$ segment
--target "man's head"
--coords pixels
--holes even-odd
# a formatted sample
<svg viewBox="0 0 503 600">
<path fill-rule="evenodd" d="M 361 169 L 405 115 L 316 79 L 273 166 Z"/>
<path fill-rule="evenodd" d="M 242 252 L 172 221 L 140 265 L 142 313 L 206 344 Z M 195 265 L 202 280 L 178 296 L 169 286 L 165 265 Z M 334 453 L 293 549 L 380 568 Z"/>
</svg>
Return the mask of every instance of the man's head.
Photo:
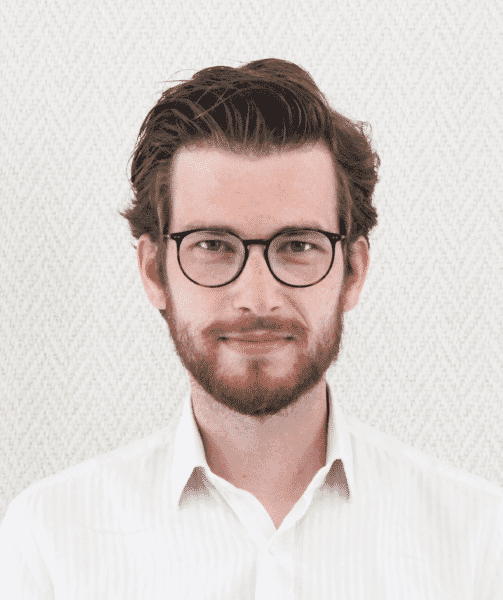
<svg viewBox="0 0 503 600">
<path fill-rule="evenodd" d="M 342 331 L 343 313 L 357 304 L 368 266 L 368 232 L 375 224 L 377 215 L 371 201 L 379 160 L 360 128 L 331 110 L 307 73 L 293 64 L 272 59 L 254 62 L 237 69 L 218 67 L 199 72 L 188 82 L 166 92 L 143 123 L 133 161 L 132 176 L 135 204 L 124 214 L 138 243 L 138 259 L 142 280 L 150 300 L 166 320 L 182 363 L 188 369 L 192 384 L 199 386 L 221 403 L 243 414 L 258 415 L 274 414 L 314 387 L 338 354 Z M 347 236 L 334 244 L 324 237 L 326 256 L 333 256 L 333 266 L 323 278 L 312 286 L 292 287 L 275 278 L 266 263 L 263 245 L 250 245 L 248 260 L 238 278 L 220 287 L 207 287 L 189 279 L 179 266 L 178 242 L 163 235 L 216 226 L 231 231 L 245 240 L 268 239 L 284 228 L 318 229 Z M 235 338 L 264 331 L 282 338 L 261 348 L 254 341 L 246 345 Z M 297 253 L 288 268 L 307 268 L 295 266 L 299 250 L 312 256 L 316 246 L 295 241 L 286 245 Z M 203 239 L 195 256 L 201 257 L 201 246 L 208 252 L 230 247 L 219 243 L 210 247 Z M 218 268 L 205 257 L 205 271 Z M 282 278 L 277 260 L 272 269 Z"/>
</svg>

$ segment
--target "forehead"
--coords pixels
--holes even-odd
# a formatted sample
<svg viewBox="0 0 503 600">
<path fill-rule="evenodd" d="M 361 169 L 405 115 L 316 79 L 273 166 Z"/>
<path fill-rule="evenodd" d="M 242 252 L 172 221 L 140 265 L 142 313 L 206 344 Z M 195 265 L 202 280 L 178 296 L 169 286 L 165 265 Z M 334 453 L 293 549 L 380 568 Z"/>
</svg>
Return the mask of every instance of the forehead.
<svg viewBox="0 0 503 600">
<path fill-rule="evenodd" d="M 171 231 L 179 231 L 195 226 L 210 226 L 223 224 L 233 227 L 245 236 L 263 235 L 287 225 L 316 227 L 334 231 L 337 223 L 336 188 L 336 178 L 333 160 L 329 151 L 322 143 L 289 150 L 276 151 L 266 156 L 238 153 L 213 147 L 198 146 L 180 149 L 174 157 L 171 174 Z"/>
</svg>

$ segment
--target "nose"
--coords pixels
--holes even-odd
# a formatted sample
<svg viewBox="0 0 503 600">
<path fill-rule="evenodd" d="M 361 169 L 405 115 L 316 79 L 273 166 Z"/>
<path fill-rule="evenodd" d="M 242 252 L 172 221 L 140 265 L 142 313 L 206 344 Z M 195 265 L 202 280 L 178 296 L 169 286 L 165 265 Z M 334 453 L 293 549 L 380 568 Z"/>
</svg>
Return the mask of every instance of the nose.
<svg viewBox="0 0 503 600">
<path fill-rule="evenodd" d="M 232 283 L 234 296 L 233 302 L 235 308 L 248 312 L 252 312 L 257 315 L 266 315 L 281 307 L 283 303 L 282 295 L 284 286 L 274 278 L 266 263 L 264 251 L 264 246 L 260 244 L 249 246 L 249 255 L 243 270 L 238 278 Z"/>
</svg>

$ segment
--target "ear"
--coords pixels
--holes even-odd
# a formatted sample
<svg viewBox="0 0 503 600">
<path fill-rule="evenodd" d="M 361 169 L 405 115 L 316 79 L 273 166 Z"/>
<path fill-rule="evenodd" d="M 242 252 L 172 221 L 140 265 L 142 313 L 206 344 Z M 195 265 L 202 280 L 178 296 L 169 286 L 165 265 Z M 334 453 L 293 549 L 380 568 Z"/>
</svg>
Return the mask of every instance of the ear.
<svg viewBox="0 0 503 600">
<path fill-rule="evenodd" d="M 353 268 L 353 274 L 349 276 L 346 282 L 343 294 L 343 309 L 346 313 L 357 305 L 362 288 L 365 281 L 369 265 L 369 248 L 366 239 L 361 235 L 353 244 L 351 263 Z"/>
<path fill-rule="evenodd" d="M 148 234 L 144 234 L 138 239 L 137 250 L 138 265 L 143 285 L 151 304 L 158 309 L 166 309 L 166 302 L 165 293 L 156 271 L 157 245 L 151 241 Z"/>
</svg>

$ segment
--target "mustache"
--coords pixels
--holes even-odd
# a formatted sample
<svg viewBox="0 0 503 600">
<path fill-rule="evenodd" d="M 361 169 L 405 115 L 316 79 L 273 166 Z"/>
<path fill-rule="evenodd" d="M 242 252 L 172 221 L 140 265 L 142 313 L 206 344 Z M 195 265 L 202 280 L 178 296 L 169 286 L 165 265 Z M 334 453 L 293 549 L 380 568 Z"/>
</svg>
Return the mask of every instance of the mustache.
<svg viewBox="0 0 503 600">
<path fill-rule="evenodd" d="M 291 321 L 286 322 L 283 320 L 268 318 L 259 318 L 255 317 L 232 322 L 219 321 L 214 323 L 206 329 L 205 333 L 218 338 L 224 336 L 229 333 L 249 333 L 255 331 L 270 331 L 287 335 L 296 338 L 300 338 L 306 330 L 301 324 Z"/>
</svg>

